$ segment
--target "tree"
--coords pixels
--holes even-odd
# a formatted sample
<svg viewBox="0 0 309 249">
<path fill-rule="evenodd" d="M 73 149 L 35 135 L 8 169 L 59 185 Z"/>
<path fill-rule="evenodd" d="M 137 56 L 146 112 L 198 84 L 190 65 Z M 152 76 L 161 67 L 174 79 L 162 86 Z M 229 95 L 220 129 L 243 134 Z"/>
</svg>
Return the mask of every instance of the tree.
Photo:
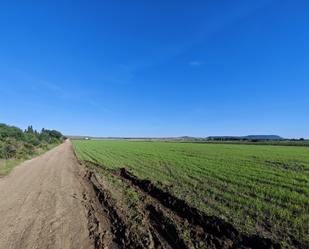
<svg viewBox="0 0 309 249">
<path fill-rule="evenodd" d="M 0 124 L 0 140 L 3 140 L 8 137 L 14 138 L 18 140 L 22 140 L 24 136 L 23 131 L 20 129 L 14 126 L 9 126 L 5 124 Z"/>
<path fill-rule="evenodd" d="M 34 129 L 33 129 L 32 125 L 29 125 L 25 131 L 25 133 L 30 133 L 31 134 L 35 133 Z"/>
</svg>

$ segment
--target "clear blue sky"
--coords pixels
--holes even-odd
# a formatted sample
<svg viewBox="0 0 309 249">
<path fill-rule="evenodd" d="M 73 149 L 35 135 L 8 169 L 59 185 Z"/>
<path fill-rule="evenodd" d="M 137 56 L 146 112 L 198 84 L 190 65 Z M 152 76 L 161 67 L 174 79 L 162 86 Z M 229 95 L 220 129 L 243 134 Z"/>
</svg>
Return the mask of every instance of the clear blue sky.
<svg viewBox="0 0 309 249">
<path fill-rule="evenodd" d="M 288 0 L 274 1 L 267 0 L 255 1 L 116 1 L 0 1 L 0 122 L 17 125 L 23 128 L 30 124 L 39 129 L 43 127 L 58 129 L 66 134 L 100 135 L 105 136 L 176 136 L 185 135 L 196 136 L 219 135 L 276 134 L 288 137 L 309 137 L 309 1 Z"/>
</svg>

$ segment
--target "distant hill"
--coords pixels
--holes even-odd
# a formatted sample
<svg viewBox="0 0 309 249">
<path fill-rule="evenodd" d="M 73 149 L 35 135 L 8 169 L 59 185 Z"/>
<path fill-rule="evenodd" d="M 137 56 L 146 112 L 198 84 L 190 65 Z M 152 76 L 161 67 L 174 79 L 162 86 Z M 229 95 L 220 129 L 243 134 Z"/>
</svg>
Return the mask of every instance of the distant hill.
<svg viewBox="0 0 309 249">
<path fill-rule="evenodd" d="M 277 135 L 249 135 L 244 138 L 247 138 L 249 140 L 281 140 L 285 139 Z"/>
</svg>

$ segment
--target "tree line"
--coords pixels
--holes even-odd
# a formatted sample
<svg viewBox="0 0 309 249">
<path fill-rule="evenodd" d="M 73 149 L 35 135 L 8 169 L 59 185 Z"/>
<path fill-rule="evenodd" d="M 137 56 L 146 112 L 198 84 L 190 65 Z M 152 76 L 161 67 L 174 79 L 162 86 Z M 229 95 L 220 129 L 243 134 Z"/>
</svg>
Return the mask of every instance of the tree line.
<svg viewBox="0 0 309 249">
<path fill-rule="evenodd" d="M 0 159 L 19 158 L 25 158 L 34 154 L 37 150 L 42 149 L 47 149 L 50 145 L 54 144 L 58 144 L 62 142 L 65 138 L 59 131 L 53 130 L 44 129 L 44 128 L 40 131 L 35 130 L 31 125 L 27 127 L 27 129 L 23 130 L 17 127 L 4 124 L 0 124 Z"/>
</svg>

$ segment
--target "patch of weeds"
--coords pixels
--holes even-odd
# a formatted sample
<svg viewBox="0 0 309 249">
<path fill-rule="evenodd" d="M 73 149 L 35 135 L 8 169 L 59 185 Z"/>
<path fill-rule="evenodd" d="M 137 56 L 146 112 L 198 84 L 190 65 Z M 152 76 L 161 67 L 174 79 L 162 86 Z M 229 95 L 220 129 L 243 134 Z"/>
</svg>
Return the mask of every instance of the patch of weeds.
<svg viewBox="0 0 309 249">
<path fill-rule="evenodd" d="M 6 175 L 10 172 L 11 172 L 12 169 L 23 161 L 24 160 L 18 159 L 9 159 L 11 160 L 6 160 L 1 162 L 0 167 L 0 176 L 2 176 Z"/>
</svg>

